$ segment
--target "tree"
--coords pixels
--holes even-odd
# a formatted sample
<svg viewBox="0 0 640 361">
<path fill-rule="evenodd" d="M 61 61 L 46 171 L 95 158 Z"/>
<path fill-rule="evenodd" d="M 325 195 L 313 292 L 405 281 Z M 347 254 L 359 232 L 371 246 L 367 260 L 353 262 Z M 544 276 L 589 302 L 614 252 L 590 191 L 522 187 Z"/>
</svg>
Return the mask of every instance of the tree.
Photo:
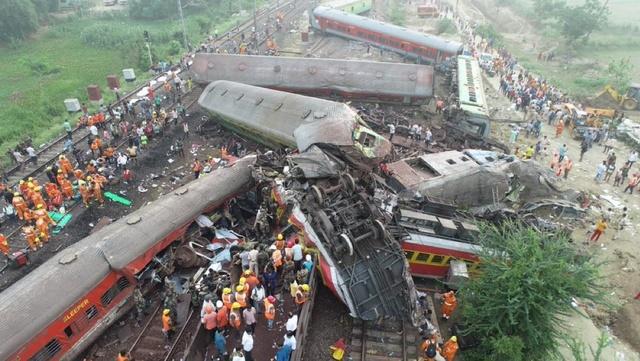
<svg viewBox="0 0 640 361">
<path fill-rule="evenodd" d="M 0 3 L 0 41 L 22 40 L 37 30 L 38 26 L 38 16 L 34 4 L 29 0 L 2 0 Z"/>
<path fill-rule="evenodd" d="M 574 44 L 579 41 L 586 42 L 593 32 L 600 29 L 606 24 L 610 11 L 608 7 L 608 0 L 601 4 L 599 0 L 585 0 L 585 4 L 578 6 L 568 6 L 558 13 L 558 17 L 560 28 L 560 32 L 568 44 Z"/>
<path fill-rule="evenodd" d="M 559 340 L 564 336 L 562 327 L 563 321 L 561 317 L 569 314 L 575 310 L 571 305 L 572 298 L 601 302 L 604 298 L 604 289 L 600 285 L 598 267 L 589 256 L 578 255 L 570 243 L 567 235 L 541 233 L 520 223 L 508 222 L 500 226 L 481 224 L 479 242 L 482 247 L 480 258 L 482 266 L 480 274 L 468 282 L 461 290 L 462 316 L 468 332 L 482 341 L 480 346 L 469 356 L 469 360 L 487 360 L 486 356 L 498 354 L 511 355 L 502 359 L 516 360 L 524 355 L 523 359 L 534 361 L 545 360 L 558 354 Z"/>
<path fill-rule="evenodd" d="M 625 59 L 620 59 L 616 61 L 615 60 L 609 63 L 607 70 L 609 79 L 615 89 L 624 94 L 627 90 L 630 84 L 631 80 L 631 75 L 634 67 L 629 58 Z"/>
<path fill-rule="evenodd" d="M 563 12 L 566 7 L 566 0 L 533 0 L 533 9 L 535 13 L 539 20 L 545 20 L 555 18 L 557 17 L 559 13 Z"/>
</svg>

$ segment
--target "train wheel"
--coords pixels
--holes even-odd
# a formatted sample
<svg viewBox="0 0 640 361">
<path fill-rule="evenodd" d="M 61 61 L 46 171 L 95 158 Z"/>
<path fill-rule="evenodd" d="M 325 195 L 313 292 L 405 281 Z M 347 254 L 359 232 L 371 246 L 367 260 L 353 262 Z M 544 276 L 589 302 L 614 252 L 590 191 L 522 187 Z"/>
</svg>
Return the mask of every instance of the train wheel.
<svg viewBox="0 0 640 361">
<path fill-rule="evenodd" d="M 314 185 L 312 185 L 310 189 L 312 195 L 317 204 L 322 205 L 324 204 L 324 198 L 322 192 L 322 190 L 318 187 Z"/>
<path fill-rule="evenodd" d="M 338 240 L 339 240 L 341 244 L 343 244 L 348 248 L 349 256 L 353 256 L 354 248 L 353 249 L 353 244 L 349 236 L 343 233 L 339 235 Z"/>
<path fill-rule="evenodd" d="M 342 175 L 341 180 L 346 189 L 351 191 L 355 190 L 356 186 L 354 178 L 350 175 L 350 174 L 346 173 Z"/>
</svg>

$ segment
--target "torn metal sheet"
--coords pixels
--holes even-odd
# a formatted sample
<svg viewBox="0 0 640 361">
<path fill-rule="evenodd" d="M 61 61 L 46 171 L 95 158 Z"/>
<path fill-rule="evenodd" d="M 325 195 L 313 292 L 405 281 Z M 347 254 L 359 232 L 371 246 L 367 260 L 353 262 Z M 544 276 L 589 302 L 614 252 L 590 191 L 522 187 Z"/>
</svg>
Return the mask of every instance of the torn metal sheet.
<svg viewBox="0 0 640 361">
<path fill-rule="evenodd" d="M 289 160 L 294 164 L 296 168 L 300 169 L 305 178 L 313 179 L 316 178 L 324 178 L 335 177 L 341 172 L 345 170 L 345 163 L 324 152 L 318 146 L 311 146 L 306 152 L 289 156 Z"/>
</svg>

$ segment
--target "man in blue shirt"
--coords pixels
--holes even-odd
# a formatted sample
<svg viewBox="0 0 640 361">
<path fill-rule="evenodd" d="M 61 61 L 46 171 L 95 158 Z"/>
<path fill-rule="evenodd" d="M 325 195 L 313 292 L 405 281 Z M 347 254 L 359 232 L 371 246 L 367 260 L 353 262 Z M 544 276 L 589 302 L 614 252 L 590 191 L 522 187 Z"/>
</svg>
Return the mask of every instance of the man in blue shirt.
<svg viewBox="0 0 640 361">
<path fill-rule="evenodd" d="M 278 344 L 279 349 L 276 354 L 276 361 L 289 361 L 291 356 L 292 350 L 290 345 L 283 345 L 281 341 Z"/>
</svg>

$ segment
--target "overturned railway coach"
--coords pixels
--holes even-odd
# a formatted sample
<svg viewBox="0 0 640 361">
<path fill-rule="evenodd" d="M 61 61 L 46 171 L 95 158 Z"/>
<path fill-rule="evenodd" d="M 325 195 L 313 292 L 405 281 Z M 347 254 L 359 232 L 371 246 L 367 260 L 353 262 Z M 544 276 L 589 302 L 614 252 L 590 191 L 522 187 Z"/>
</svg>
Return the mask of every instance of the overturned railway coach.
<svg viewBox="0 0 640 361">
<path fill-rule="evenodd" d="M 407 57 L 417 59 L 418 61 L 432 64 L 439 63 L 448 58 L 461 54 L 464 47 L 461 43 L 444 39 L 436 36 L 422 33 L 398 26 L 324 6 L 318 6 L 313 11 L 313 15 L 311 19 L 311 25 L 322 32 L 346 38 L 370 43 L 375 46 L 399 53 Z"/>
<path fill-rule="evenodd" d="M 433 96 L 434 71 L 433 67 L 425 65 L 407 64 L 354 60 L 238 55 L 199 53 L 195 55 L 192 69 L 196 82 L 207 83 L 218 80 L 227 80 L 252 85 L 314 96 L 330 97 L 337 96 L 355 100 L 420 105 Z"/>
<path fill-rule="evenodd" d="M 234 131 L 273 148 L 287 147 L 296 148 L 302 153 L 315 144 L 330 150 L 340 149 L 339 156 L 347 159 L 353 164 L 370 166 L 378 163 L 391 152 L 391 145 L 389 141 L 366 126 L 364 122 L 355 111 L 346 104 L 233 82 L 220 80 L 213 82 L 205 88 L 198 101 L 200 105 L 221 120 L 222 124 Z"/>
<path fill-rule="evenodd" d="M 197 216 L 221 206 L 228 199 L 245 190 L 252 182 L 250 166 L 254 161 L 255 157 L 248 157 L 240 160 L 231 167 L 217 170 L 211 175 L 196 180 L 134 212 L 63 250 L 0 294 L 0 360 L 30 360 L 34 361 L 73 360 L 116 320 L 127 311 L 125 306 L 137 283 L 136 277 L 149 265 L 154 257 L 184 235 L 189 226 Z"/>
</svg>

